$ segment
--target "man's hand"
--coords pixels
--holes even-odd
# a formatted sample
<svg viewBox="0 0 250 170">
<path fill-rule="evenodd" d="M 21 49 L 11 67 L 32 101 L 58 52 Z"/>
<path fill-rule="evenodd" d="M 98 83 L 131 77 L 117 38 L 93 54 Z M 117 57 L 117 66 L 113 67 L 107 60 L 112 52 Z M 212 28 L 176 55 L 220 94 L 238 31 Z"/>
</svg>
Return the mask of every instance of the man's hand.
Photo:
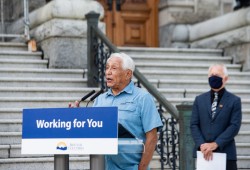
<svg viewBox="0 0 250 170">
<path fill-rule="evenodd" d="M 68 105 L 69 108 L 79 107 L 80 102 L 79 101 L 75 101 L 75 103 L 74 104 L 70 103 Z"/>
<path fill-rule="evenodd" d="M 213 142 L 211 143 L 205 143 L 200 146 L 200 149 L 204 156 L 204 159 L 208 161 L 213 159 L 213 151 L 217 149 L 218 147 L 217 143 Z"/>
</svg>

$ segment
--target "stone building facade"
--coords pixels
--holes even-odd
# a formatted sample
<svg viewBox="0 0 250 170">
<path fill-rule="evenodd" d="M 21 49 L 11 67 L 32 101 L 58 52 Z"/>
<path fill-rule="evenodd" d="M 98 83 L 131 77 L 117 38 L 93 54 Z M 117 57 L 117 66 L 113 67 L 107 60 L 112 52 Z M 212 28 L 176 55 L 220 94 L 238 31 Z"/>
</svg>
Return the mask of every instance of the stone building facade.
<svg viewBox="0 0 250 170">
<path fill-rule="evenodd" d="M 174 39 L 182 39 L 186 37 L 181 37 L 182 29 L 180 25 L 184 25 L 184 27 L 188 25 L 197 23 L 212 18 L 225 14 L 232 11 L 235 4 L 234 0 L 160 0 L 159 7 L 159 46 L 163 47 L 167 47 L 182 46 L 181 44 L 172 43 Z M 9 31 L 10 34 L 12 30 L 7 29 L 9 24 L 22 17 L 23 17 L 23 0 L 1 0 L 4 6 L 3 11 L 5 26 L 5 31 Z M 51 0 L 29 0 L 29 10 L 30 12 L 43 6 Z"/>
<path fill-rule="evenodd" d="M 243 34 L 248 34 L 248 16 L 250 12 L 248 8 L 237 11 L 232 11 L 235 4 L 235 0 L 160 0 L 158 8 L 159 13 L 158 17 L 159 23 L 158 27 L 159 31 L 159 47 L 194 48 L 221 48 L 225 50 L 225 54 L 234 56 L 234 61 L 238 63 L 243 63 L 243 70 L 247 71 L 250 70 L 250 40 L 245 38 L 249 36 L 237 36 Z M 29 6 L 30 32 L 31 36 L 35 38 L 40 49 L 44 51 L 44 58 L 48 58 L 50 62 L 49 68 L 86 68 L 87 25 L 85 16 L 88 12 L 93 11 L 100 13 L 100 20 L 104 17 L 104 10 L 100 3 L 94 0 L 29 0 Z M 23 11 L 23 0 L 0 0 L 1 4 L 1 24 L 0 31 L 10 34 L 21 34 L 24 32 Z M 99 26 L 102 30 L 105 30 L 105 24 L 100 21 Z M 229 34 L 231 38 L 228 39 Z M 242 18 L 237 18 L 239 16 Z"/>
</svg>

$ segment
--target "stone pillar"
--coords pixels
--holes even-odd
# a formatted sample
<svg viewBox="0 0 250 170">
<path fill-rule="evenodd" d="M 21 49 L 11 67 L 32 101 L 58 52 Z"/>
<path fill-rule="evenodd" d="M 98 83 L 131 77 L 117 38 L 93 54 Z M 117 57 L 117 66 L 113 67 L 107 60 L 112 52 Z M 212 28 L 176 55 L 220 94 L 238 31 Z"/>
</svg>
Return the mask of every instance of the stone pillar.
<svg viewBox="0 0 250 170">
<path fill-rule="evenodd" d="M 232 56 L 233 58 L 233 62 L 237 64 L 242 64 L 242 71 L 246 72 L 250 72 L 250 43 L 248 42 L 249 43 L 245 43 L 231 46 L 224 48 L 224 55 L 227 56 Z M 243 34 L 246 35 L 248 34 Z"/>
<path fill-rule="evenodd" d="M 49 60 L 49 68 L 78 68 L 80 69 L 87 68 L 87 23 L 85 15 L 91 11 L 94 11 L 100 14 L 100 20 L 104 14 L 104 10 L 102 6 L 97 1 L 91 0 L 53 0 L 42 7 L 30 13 L 29 18 L 30 16 L 31 37 L 37 41 L 38 46 L 43 52 L 44 58 Z M 18 27 L 22 26 L 22 22 L 20 20 L 13 24 L 12 29 L 16 32 L 18 32 Z M 104 25 L 101 21 L 99 25 L 103 31 Z"/>
<path fill-rule="evenodd" d="M 195 160 L 192 155 L 193 155 L 193 153 L 194 143 L 191 135 L 190 126 L 190 122 L 192 111 L 192 103 L 184 103 L 180 105 L 177 105 L 177 108 L 179 112 L 179 117 L 180 135 L 180 170 L 194 170 L 195 168 Z"/>
</svg>

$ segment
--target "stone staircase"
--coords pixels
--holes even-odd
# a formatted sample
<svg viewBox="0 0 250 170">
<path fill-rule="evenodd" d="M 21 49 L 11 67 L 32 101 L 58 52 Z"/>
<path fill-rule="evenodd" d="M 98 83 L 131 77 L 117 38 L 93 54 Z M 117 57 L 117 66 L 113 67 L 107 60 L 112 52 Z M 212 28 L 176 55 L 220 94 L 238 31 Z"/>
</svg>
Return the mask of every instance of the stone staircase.
<svg viewBox="0 0 250 170">
<path fill-rule="evenodd" d="M 221 50 L 205 49 L 177 49 L 155 48 L 130 48 L 123 47 L 119 49 L 134 58 L 137 68 L 147 77 L 149 81 L 155 85 L 162 94 L 171 102 L 176 105 L 186 101 L 187 102 L 193 102 L 195 97 L 200 94 L 209 90 L 209 87 L 207 77 L 209 66 L 214 63 L 223 63 L 227 66 L 230 77 L 226 88 L 230 91 L 241 97 L 242 101 L 242 105 L 243 117 L 241 129 L 236 139 L 238 156 L 238 169 L 242 170 L 245 169 L 250 169 L 250 97 L 250 72 L 241 72 L 241 65 L 237 64 L 233 64 L 233 58 L 229 56 L 223 56 L 223 52 Z M 160 164 L 156 164 L 153 162 L 151 167 L 159 168 Z"/>
<path fill-rule="evenodd" d="M 22 120 L 22 108 L 49 107 L 68 107 L 68 102 L 78 100 L 85 94 L 90 91 L 86 84 L 85 72 L 81 69 L 47 69 L 48 61 L 46 60 L 42 60 L 42 52 L 28 52 L 27 45 L 19 43 L 0 43 L 0 170 L 36 170 L 53 169 L 54 165 L 54 160 L 53 155 L 21 155 L 21 142 Z M 71 155 L 70 158 L 70 169 L 89 169 L 89 156 Z"/>
<path fill-rule="evenodd" d="M 14 43 L 0 43 L 0 144 L 0 169 L 7 170 L 34 170 L 53 169 L 53 155 L 21 155 L 21 140 L 22 108 L 47 107 L 67 107 L 69 101 L 74 101 L 79 99 L 91 89 L 87 88 L 86 79 L 86 70 L 68 69 L 47 69 L 48 61 L 42 59 L 42 52 L 28 52 L 26 44 Z M 222 56 L 222 51 L 218 50 L 185 49 L 137 48 L 127 48 L 123 47 L 121 50 L 131 55 L 134 59 L 139 70 L 148 77 L 149 81 L 153 84 L 166 96 L 168 100 L 175 104 L 179 104 L 184 101 L 193 101 L 195 96 L 209 89 L 207 82 L 207 69 L 210 64 L 215 62 L 222 62 L 227 64 L 229 70 L 230 78 L 228 85 L 228 89 L 233 92 L 242 97 L 243 109 L 243 120 L 240 133 L 237 137 L 238 159 L 238 164 L 240 169 L 250 169 L 250 158 L 249 154 L 250 148 L 250 105 L 249 94 L 250 80 L 249 82 L 250 73 L 244 73 L 240 72 L 242 66 L 231 64 L 233 58 Z M 89 156 L 70 155 L 70 170 L 83 169 L 89 169 Z M 159 156 L 155 155 L 151 165 L 153 170 L 160 169 Z"/>
</svg>

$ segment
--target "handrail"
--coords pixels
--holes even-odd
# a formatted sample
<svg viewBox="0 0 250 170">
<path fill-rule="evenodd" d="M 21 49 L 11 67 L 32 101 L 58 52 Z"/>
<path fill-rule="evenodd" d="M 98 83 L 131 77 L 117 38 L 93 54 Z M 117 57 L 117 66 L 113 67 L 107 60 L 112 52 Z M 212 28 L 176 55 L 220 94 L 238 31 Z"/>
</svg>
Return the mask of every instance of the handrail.
<svg viewBox="0 0 250 170">
<path fill-rule="evenodd" d="M 30 34 L 29 30 L 30 32 L 30 28 L 29 13 L 29 2 L 28 0 L 24 0 L 24 35 L 27 41 L 30 40 Z"/>
<path fill-rule="evenodd" d="M 26 39 L 26 41 L 29 41 L 30 39 L 30 30 L 29 13 L 29 1 L 27 0 L 23 0 L 24 8 L 24 15 L 23 19 L 24 23 L 24 34 L 6 34 L 4 30 L 5 30 L 4 27 L 3 4 L 3 0 L 1 0 L 0 7 L 1 5 L 1 21 L 2 33 L 0 33 L 0 38 L 1 36 L 3 41 L 4 41 L 4 37 L 11 38 L 17 37 L 21 37 Z"/>
<path fill-rule="evenodd" d="M 150 83 L 140 71 L 136 68 L 135 67 L 134 75 L 141 83 L 158 101 L 177 121 L 179 117 L 178 111 L 161 93 Z M 115 46 L 106 38 L 105 34 L 96 27 L 91 26 L 92 30 L 96 31 L 95 32 L 102 41 L 114 52 L 119 52 L 119 49 Z"/>
<path fill-rule="evenodd" d="M 4 18 L 3 5 L 3 0 L 1 0 L 0 4 L 0 8 L 1 14 L 0 12 L 1 16 L 1 30 L 4 34 L 5 31 L 4 26 Z M 2 37 L 2 41 L 4 41 L 4 37 Z"/>
<path fill-rule="evenodd" d="M 179 134 L 177 126 L 178 122 L 179 116 L 177 109 L 154 87 L 136 67 L 133 76 L 138 80 L 137 85 L 139 87 L 141 87 L 141 83 L 158 102 L 159 103 L 158 110 L 160 116 L 163 124 L 163 127 L 159 130 L 159 134 L 158 143 L 156 148 L 156 152 L 160 155 L 161 169 L 163 170 L 166 165 L 173 170 L 177 170 L 178 166 L 177 162 L 179 153 L 177 147 L 179 144 Z M 119 52 L 120 50 L 110 42 L 106 36 L 98 27 L 98 19 L 100 15 L 93 12 L 91 12 L 86 15 L 88 28 L 87 31 L 87 49 L 88 61 L 87 68 L 88 66 L 87 79 L 88 79 L 87 83 L 89 87 L 96 87 L 107 88 L 105 81 L 105 66 L 108 59 L 111 53 L 115 52 Z M 163 114 L 166 110 L 170 113 L 171 117 L 166 118 Z"/>
</svg>

